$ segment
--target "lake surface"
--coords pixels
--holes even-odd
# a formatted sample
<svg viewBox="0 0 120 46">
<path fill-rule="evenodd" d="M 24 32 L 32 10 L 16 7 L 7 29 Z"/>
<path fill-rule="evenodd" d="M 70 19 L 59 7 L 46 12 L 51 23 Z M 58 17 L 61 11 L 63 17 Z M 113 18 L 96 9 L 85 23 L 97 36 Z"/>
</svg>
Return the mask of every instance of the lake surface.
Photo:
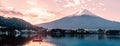
<svg viewBox="0 0 120 46">
<path fill-rule="evenodd" d="M 15 35 L 11 34 L 13 35 L 7 35 L 5 34 L 3 35 L 4 34 L 0 35 L 0 46 L 120 46 L 120 35 L 104 35 L 90 34 L 78 34 L 80 35 L 76 34 L 71 34 L 73 35 L 68 34 L 64 35 L 65 34 L 59 35 L 53 35 L 39 34 L 13 34 Z"/>
</svg>

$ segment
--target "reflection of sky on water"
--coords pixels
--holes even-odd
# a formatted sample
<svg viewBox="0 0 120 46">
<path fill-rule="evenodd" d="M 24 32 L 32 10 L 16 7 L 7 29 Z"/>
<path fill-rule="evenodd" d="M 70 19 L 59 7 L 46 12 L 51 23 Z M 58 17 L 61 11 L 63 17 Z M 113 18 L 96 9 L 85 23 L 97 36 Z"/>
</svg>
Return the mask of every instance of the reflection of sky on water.
<svg viewBox="0 0 120 46">
<path fill-rule="evenodd" d="M 34 34 L 29 34 L 26 33 L 22 34 L 19 35 L 17 34 L 13 35 L 13 34 L 8 35 L 4 34 L 2 35 L 1 33 L 0 38 L 0 46 L 55 46 L 55 45 L 49 42 L 39 41 L 32 41 L 35 40 L 37 38 L 39 40 L 43 40 L 46 36 L 47 35 L 43 35 L 39 34 L 40 35 Z M 17 35 L 17 36 L 16 37 L 16 35 Z"/>
<path fill-rule="evenodd" d="M 56 46 L 52 43 L 48 42 L 33 42 L 32 40 L 30 41 L 26 44 L 23 46 Z"/>
<path fill-rule="evenodd" d="M 49 42 L 45 42 L 44 40 L 45 36 L 44 38 L 45 35 L 44 34 L 42 38 L 42 35 L 38 34 L 40 35 L 36 35 L 34 38 L 24 45 L 25 46 L 55 46 L 55 45 Z"/>
<path fill-rule="evenodd" d="M 48 38 L 50 41 L 58 46 L 119 46 L 120 40 L 120 35 L 92 35 L 88 34 L 90 35 L 66 35 L 63 37 L 50 37 Z"/>
<path fill-rule="evenodd" d="M 0 46 L 6 46 L 4 45 L 13 46 L 19 46 L 17 45 L 22 46 L 119 46 L 120 40 L 120 35 L 93 35 L 95 34 L 91 35 L 90 34 L 86 35 L 84 34 L 85 35 L 80 34 L 82 35 L 74 35 L 76 34 L 68 35 L 62 35 L 64 34 L 60 35 L 53 35 L 39 34 L 22 34 L 16 37 L 17 33 L 16 35 L 0 35 Z"/>
</svg>

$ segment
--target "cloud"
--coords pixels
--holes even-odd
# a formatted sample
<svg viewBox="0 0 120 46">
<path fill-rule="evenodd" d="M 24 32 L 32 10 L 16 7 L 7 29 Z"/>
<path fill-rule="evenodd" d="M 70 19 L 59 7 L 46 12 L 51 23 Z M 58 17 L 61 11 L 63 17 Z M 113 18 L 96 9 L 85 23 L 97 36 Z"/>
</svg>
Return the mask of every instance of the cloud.
<svg viewBox="0 0 120 46">
<path fill-rule="evenodd" d="M 3 8 L 0 9 L 0 14 L 11 16 L 9 15 L 15 15 L 15 16 L 19 15 L 23 15 L 24 14 L 20 12 L 15 10 L 11 10 Z"/>
<path fill-rule="evenodd" d="M 100 2 L 99 5 L 105 6 L 104 5 L 104 4 Z"/>
<path fill-rule="evenodd" d="M 93 1 L 91 0 L 86 0 L 89 1 Z"/>
<path fill-rule="evenodd" d="M 0 7 L 1 5 L 1 0 L 0 1 Z"/>
<path fill-rule="evenodd" d="M 50 21 L 55 20 L 56 16 L 56 15 L 61 14 L 56 12 L 51 11 L 51 12 L 46 9 L 41 8 L 37 7 L 30 7 L 30 9 L 27 9 L 23 11 L 18 10 L 13 7 L 9 6 L 5 7 L 0 7 L 0 16 L 9 17 L 15 17 L 20 18 L 29 22 L 33 24 L 43 23 L 46 22 Z"/>
<path fill-rule="evenodd" d="M 65 7 L 70 7 L 78 5 L 80 5 L 80 0 L 76 0 L 70 1 L 71 0 L 66 0 L 66 3 L 68 3 L 62 6 Z"/>
<path fill-rule="evenodd" d="M 34 6 L 35 5 L 37 5 L 37 0 L 27 0 L 26 3 Z"/>
<path fill-rule="evenodd" d="M 38 15 L 39 19 L 40 18 L 52 17 L 56 15 L 48 12 L 47 11 L 46 9 L 45 9 L 34 7 L 25 11 L 27 12 L 25 13 L 30 13 L 36 15 Z"/>
<path fill-rule="evenodd" d="M 78 0 L 74 0 L 74 3 L 77 5 L 81 4 L 80 3 L 80 1 Z"/>
</svg>

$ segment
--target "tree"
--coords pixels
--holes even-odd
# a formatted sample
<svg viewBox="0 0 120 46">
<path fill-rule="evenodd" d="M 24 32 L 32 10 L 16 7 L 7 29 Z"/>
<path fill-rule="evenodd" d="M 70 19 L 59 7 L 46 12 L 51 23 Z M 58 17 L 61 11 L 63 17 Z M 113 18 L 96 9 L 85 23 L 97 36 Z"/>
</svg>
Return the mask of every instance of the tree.
<svg viewBox="0 0 120 46">
<path fill-rule="evenodd" d="M 98 33 L 104 33 L 105 30 L 101 29 L 98 29 Z"/>
</svg>

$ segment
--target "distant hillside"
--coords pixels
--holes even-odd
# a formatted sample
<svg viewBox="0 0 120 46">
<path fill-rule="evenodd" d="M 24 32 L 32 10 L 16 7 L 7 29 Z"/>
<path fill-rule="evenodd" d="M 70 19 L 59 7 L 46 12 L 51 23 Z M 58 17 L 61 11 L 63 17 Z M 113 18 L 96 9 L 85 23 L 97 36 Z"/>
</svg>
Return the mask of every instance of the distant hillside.
<svg viewBox="0 0 120 46">
<path fill-rule="evenodd" d="M 10 28 L 22 30 L 23 29 L 31 29 L 36 30 L 36 26 L 33 25 L 21 19 L 17 18 L 7 18 L 0 16 L 0 26 Z"/>
<path fill-rule="evenodd" d="M 68 29 L 75 29 L 79 28 L 90 29 L 100 29 L 98 28 L 105 29 L 120 29 L 120 23 L 118 22 L 116 22 L 108 20 L 105 19 L 95 15 L 89 11 L 87 10 L 85 10 L 81 13 L 83 14 L 77 14 L 79 15 L 75 14 L 72 16 L 65 17 L 58 20 L 53 21 L 51 22 L 40 24 L 37 25 L 40 26 L 47 28 L 62 28 L 65 29 L 63 28 Z"/>
</svg>

